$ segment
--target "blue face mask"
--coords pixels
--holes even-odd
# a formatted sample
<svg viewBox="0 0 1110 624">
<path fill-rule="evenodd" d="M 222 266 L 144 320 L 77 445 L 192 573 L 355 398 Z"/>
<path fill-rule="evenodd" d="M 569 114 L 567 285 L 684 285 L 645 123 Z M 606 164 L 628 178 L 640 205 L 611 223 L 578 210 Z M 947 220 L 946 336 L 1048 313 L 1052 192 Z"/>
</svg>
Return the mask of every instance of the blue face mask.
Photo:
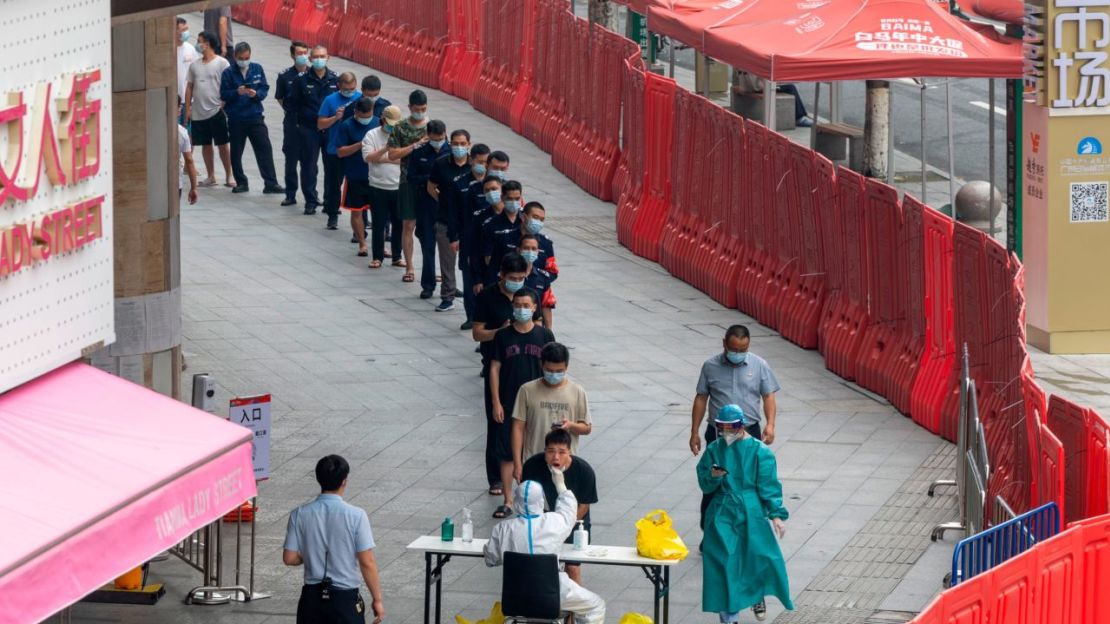
<svg viewBox="0 0 1110 624">
<path fill-rule="evenodd" d="M 486 200 L 490 205 L 494 205 L 500 203 L 501 199 L 501 190 L 493 190 L 485 193 Z"/>
<path fill-rule="evenodd" d="M 376 103 L 379 99 L 380 96 L 375 95 L 377 96 L 366 96 L 364 97 L 368 97 L 370 100 L 372 104 Z"/>
<path fill-rule="evenodd" d="M 520 200 L 505 200 L 505 210 L 511 214 L 517 214 L 521 208 L 521 204 Z"/>
<path fill-rule="evenodd" d="M 313 69 L 318 70 L 322 70 L 326 68 L 327 64 L 327 58 L 315 58 L 311 62 Z"/>
<path fill-rule="evenodd" d="M 544 226 L 544 222 L 534 218 L 532 218 L 527 221 L 526 227 L 529 233 L 536 235 L 540 234 L 542 231 Z"/>
<path fill-rule="evenodd" d="M 187 30 L 180 33 L 180 40 L 184 42 L 188 40 L 191 33 Z"/>
<path fill-rule="evenodd" d="M 472 172 L 476 175 L 481 177 L 485 175 L 487 170 L 485 165 L 481 164 L 473 164 L 472 167 Z"/>
<path fill-rule="evenodd" d="M 355 118 L 358 123 L 362 125 L 369 125 L 373 120 L 373 116 L 364 118 L 358 117 L 356 116 Z"/>
<path fill-rule="evenodd" d="M 526 308 L 513 308 L 513 317 L 515 321 L 521 322 L 525 322 L 532 319 L 534 314 L 533 310 Z"/>
<path fill-rule="evenodd" d="M 523 287 L 524 283 L 523 281 L 516 281 L 504 280 L 505 289 L 511 293 L 515 293 Z"/>
<path fill-rule="evenodd" d="M 302 68 L 308 65 L 310 61 L 308 55 L 299 55 L 295 57 L 295 65 Z"/>
<path fill-rule="evenodd" d="M 236 63 L 239 68 L 242 69 L 246 69 L 250 66 L 250 61 L 248 60 L 236 59 Z"/>
<path fill-rule="evenodd" d="M 746 362 L 748 354 L 747 352 L 740 352 L 726 351 L 726 357 L 731 364 L 738 365 Z"/>
<path fill-rule="evenodd" d="M 507 176 L 505 172 L 500 170 L 489 171 L 490 175 L 497 178 L 503 182 L 505 181 Z"/>
<path fill-rule="evenodd" d="M 445 140 L 429 140 L 429 144 L 437 151 L 441 149 L 445 143 Z"/>
<path fill-rule="evenodd" d="M 353 97 L 356 93 L 354 89 L 348 89 L 344 90 L 339 91 L 342 97 L 349 99 Z"/>
<path fill-rule="evenodd" d="M 451 149 L 452 156 L 457 159 L 465 158 L 468 154 L 468 148 L 464 146 L 452 146 Z"/>
<path fill-rule="evenodd" d="M 539 252 L 532 250 L 521 250 L 520 254 L 527 262 L 531 263 L 535 263 L 539 256 Z"/>
<path fill-rule="evenodd" d="M 382 127 L 385 133 L 390 134 L 393 132 L 393 126 L 391 126 L 387 124 L 383 124 Z"/>
<path fill-rule="evenodd" d="M 418 112 L 414 112 L 412 113 L 411 114 L 411 118 L 416 121 L 421 121 L 425 119 L 426 115 L 426 113 L 422 112 L 416 113 Z"/>
<path fill-rule="evenodd" d="M 544 381 L 551 385 L 556 385 L 560 384 L 564 380 L 566 373 L 564 372 L 552 372 L 544 371 L 543 375 Z"/>
</svg>

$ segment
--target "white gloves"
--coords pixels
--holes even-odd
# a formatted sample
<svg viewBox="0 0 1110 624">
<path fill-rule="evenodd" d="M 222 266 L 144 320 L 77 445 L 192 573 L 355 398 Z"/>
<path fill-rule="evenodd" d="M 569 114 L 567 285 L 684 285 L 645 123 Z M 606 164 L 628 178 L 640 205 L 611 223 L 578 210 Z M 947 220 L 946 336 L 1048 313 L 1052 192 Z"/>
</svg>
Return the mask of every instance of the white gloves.
<svg viewBox="0 0 1110 624">
<path fill-rule="evenodd" d="M 552 478 L 552 480 L 558 494 L 562 494 L 568 490 L 565 484 L 564 470 L 549 466 Z"/>
<path fill-rule="evenodd" d="M 785 534 L 785 525 L 784 521 L 780 518 L 773 518 L 771 522 L 772 522 L 773 527 L 780 540 L 784 538 Z"/>
</svg>

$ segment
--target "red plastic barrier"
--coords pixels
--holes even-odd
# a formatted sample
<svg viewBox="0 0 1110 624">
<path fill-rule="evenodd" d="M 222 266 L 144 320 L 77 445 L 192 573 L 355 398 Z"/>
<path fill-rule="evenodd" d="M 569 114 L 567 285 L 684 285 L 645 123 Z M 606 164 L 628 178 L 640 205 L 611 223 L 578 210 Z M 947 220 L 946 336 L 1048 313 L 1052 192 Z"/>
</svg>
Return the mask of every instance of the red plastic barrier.
<svg viewBox="0 0 1110 624">
<path fill-rule="evenodd" d="M 899 264 L 904 272 L 904 280 L 900 290 L 901 306 L 904 319 L 900 324 L 902 339 L 891 349 L 892 356 L 887 373 L 888 398 L 898 410 L 913 417 L 912 404 L 912 395 L 925 348 L 926 330 L 925 303 L 925 278 L 924 225 L 925 213 L 930 209 L 908 194 L 902 200 L 902 224 L 896 252 L 899 256 Z"/>
<path fill-rule="evenodd" d="M 1072 524 L 1068 529 L 988 571 L 941 592 L 910 624 L 1087 624 L 1110 621 L 1110 593 L 1104 589 L 1110 586 L 1110 514 Z"/>
<path fill-rule="evenodd" d="M 783 337 L 804 348 L 815 349 L 818 343 L 818 327 L 825 294 L 824 260 L 818 214 L 834 202 L 831 162 L 817 166 L 817 159 L 823 157 L 800 144 L 791 144 L 791 155 L 793 182 L 790 189 L 792 193 L 791 228 L 794 256 L 792 263 L 797 269 L 784 291 L 780 313 L 780 331 Z"/>
<path fill-rule="evenodd" d="M 675 275 L 683 260 L 678 254 L 681 246 L 680 235 L 691 217 L 689 213 L 689 190 L 692 184 L 688 173 L 694 171 L 692 156 L 695 152 L 696 130 L 695 132 L 694 102 L 697 96 L 683 89 L 678 89 L 675 93 L 675 113 L 674 117 L 675 131 L 673 143 L 670 149 L 670 179 L 672 183 L 671 201 L 661 233 L 659 255 L 659 264 Z"/>
<path fill-rule="evenodd" d="M 858 355 L 865 334 L 871 322 L 867 304 L 868 264 L 865 252 L 866 244 L 865 229 L 866 179 L 850 170 L 841 167 L 837 173 L 837 212 L 840 217 L 840 234 L 830 238 L 843 249 L 842 285 L 839 294 L 830 297 L 824 309 L 819 346 L 828 369 L 848 380 L 856 379 Z"/>
<path fill-rule="evenodd" d="M 768 273 L 769 255 L 768 249 L 773 231 L 765 228 L 765 205 L 771 193 L 766 187 L 767 177 L 763 173 L 768 166 L 771 134 L 765 127 L 749 120 L 745 125 L 748 158 L 743 169 L 742 186 L 748 196 L 744 233 L 741 239 L 745 244 L 737 280 L 737 308 L 756 319 L 766 316 L 762 294 Z"/>
<path fill-rule="evenodd" d="M 905 267 L 900 265 L 897 249 L 902 221 L 901 208 L 896 189 L 874 179 L 867 179 L 867 214 L 866 249 L 868 264 L 868 296 L 870 303 L 870 325 L 865 333 L 858 357 L 855 380 L 861 386 L 884 396 L 889 392 L 887 374 L 892 351 L 901 337 L 899 323 L 904 315 L 900 307 L 899 293 L 905 281 Z"/>
<path fill-rule="evenodd" d="M 273 30 L 267 29 L 269 31 L 281 37 L 291 38 L 292 25 L 297 8 L 297 4 L 296 0 L 281 0 L 280 5 L 276 12 Z"/>
<path fill-rule="evenodd" d="M 1060 439 L 1064 455 L 1065 478 L 1064 519 L 1069 522 L 1110 511 L 1107 505 L 1110 495 L 1108 477 L 1110 470 L 1110 427 L 1097 413 L 1053 394 L 1047 402 L 1047 424 Z"/>
<path fill-rule="evenodd" d="M 261 27 L 264 31 L 277 34 L 277 22 L 279 13 L 286 4 L 285 0 L 265 0 L 264 6 L 262 10 L 261 23 Z"/>
<path fill-rule="evenodd" d="M 675 107 L 677 87 L 673 80 L 647 72 L 645 80 L 644 121 L 644 191 L 639 210 L 635 214 L 632 230 L 631 249 L 636 254 L 654 261 L 659 260 L 663 225 L 667 218 L 672 196 L 671 161 L 673 152 L 676 123 Z"/>
<path fill-rule="evenodd" d="M 342 0 L 333 0 L 333 12 L 338 22 L 338 26 L 335 30 L 331 48 L 333 54 L 345 58 L 354 58 L 356 40 L 366 13 L 365 3 L 369 0 L 346 0 L 345 8 Z"/>
<path fill-rule="evenodd" d="M 263 15 L 268 3 L 267 0 L 257 0 L 232 6 L 232 19 L 245 24 L 254 28 L 261 28 Z"/>
<path fill-rule="evenodd" d="M 471 96 L 471 103 L 478 110 L 506 125 L 511 125 L 511 105 L 521 81 L 521 60 L 524 30 L 533 30 L 535 24 L 524 25 L 525 5 L 534 5 L 535 0 L 484 0 L 484 34 L 481 70 Z"/>
<path fill-rule="evenodd" d="M 645 164 L 645 134 L 644 130 L 645 86 L 645 72 L 626 60 L 625 67 L 625 78 L 623 83 L 624 119 L 623 141 L 622 150 L 625 156 L 623 182 L 617 203 L 616 218 L 616 228 L 618 241 L 627 248 L 633 248 L 633 229 L 640 210 L 644 192 Z M 539 128 L 542 134 L 542 117 Z"/>
</svg>

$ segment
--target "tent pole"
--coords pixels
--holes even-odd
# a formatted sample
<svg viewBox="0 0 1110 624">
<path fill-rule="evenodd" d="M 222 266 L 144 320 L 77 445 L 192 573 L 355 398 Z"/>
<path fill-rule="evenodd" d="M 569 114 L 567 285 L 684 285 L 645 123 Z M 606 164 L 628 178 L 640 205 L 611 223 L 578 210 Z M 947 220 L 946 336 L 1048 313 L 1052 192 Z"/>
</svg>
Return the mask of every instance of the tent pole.
<svg viewBox="0 0 1110 624">
<path fill-rule="evenodd" d="M 920 157 L 921 179 L 921 202 L 927 205 L 927 159 L 925 141 L 926 143 L 926 79 L 921 77 L 919 86 L 920 108 Z"/>
<path fill-rule="evenodd" d="M 833 123 L 839 123 L 842 121 L 841 116 L 841 105 L 842 93 L 841 84 L 838 80 L 830 83 L 830 121 Z"/>
<path fill-rule="evenodd" d="M 952 78 L 947 78 L 945 84 L 946 119 L 947 131 L 948 169 L 950 204 L 953 219 L 956 220 L 956 205 L 955 201 L 956 187 L 954 172 L 954 143 L 952 121 L 951 91 L 950 87 Z"/>
<path fill-rule="evenodd" d="M 676 49 L 674 37 L 668 37 L 669 47 L 669 78 L 674 79 L 675 71 L 675 63 Z"/>
<path fill-rule="evenodd" d="M 989 95 L 988 102 L 989 112 L 988 147 L 989 186 L 988 205 L 989 235 L 993 239 L 995 235 L 995 228 L 993 210 L 993 203 L 995 187 L 995 81 L 992 77 L 988 82 L 989 86 Z"/>
<path fill-rule="evenodd" d="M 821 82 L 815 82 L 814 105 L 814 122 L 810 130 L 810 148 L 816 150 L 817 130 L 817 120 L 819 117 L 820 93 L 820 88 Z"/>
<path fill-rule="evenodd" d="M 896 91 L 893 80 L 889 89 L 888 101 L 887 122 L 888 129 L 887 134 L 887 174 L 886 178 L 887 184 L 894 185 L 895 169 L 894 137 L 896 128 L 894 121 L 894 96 Z"/>
<path fill-rule="evenodd" d="M 770 80 L 765 80 L 764 85 L 764 121 L 767 128 L 772 131 L 776 131 L 776 86 L 774 81 Z"/>
<path fill-rule="evenodd" d="M 710 79 L 711 67 L 713 63 L 713 59 L 705 55 L 701 55 L 703 62 L 704 71 L 703 74 L 703 91 L 702 95 L 707 99 L 711 99 Z"/>
</svg>

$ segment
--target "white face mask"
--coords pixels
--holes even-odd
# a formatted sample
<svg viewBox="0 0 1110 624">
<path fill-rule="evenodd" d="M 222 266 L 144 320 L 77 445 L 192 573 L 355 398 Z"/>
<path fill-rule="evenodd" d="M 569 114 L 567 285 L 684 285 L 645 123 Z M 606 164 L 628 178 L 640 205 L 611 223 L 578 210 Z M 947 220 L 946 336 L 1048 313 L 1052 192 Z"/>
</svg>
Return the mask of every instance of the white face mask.
<svg viewBox="0 0 1110 624">
<path fill-rule="evenodd" d="M 723 434 L 726 445 L 730 446 L 736 441 L 742 437 L 743 432 L 733 432 Z"/>
</svg>

